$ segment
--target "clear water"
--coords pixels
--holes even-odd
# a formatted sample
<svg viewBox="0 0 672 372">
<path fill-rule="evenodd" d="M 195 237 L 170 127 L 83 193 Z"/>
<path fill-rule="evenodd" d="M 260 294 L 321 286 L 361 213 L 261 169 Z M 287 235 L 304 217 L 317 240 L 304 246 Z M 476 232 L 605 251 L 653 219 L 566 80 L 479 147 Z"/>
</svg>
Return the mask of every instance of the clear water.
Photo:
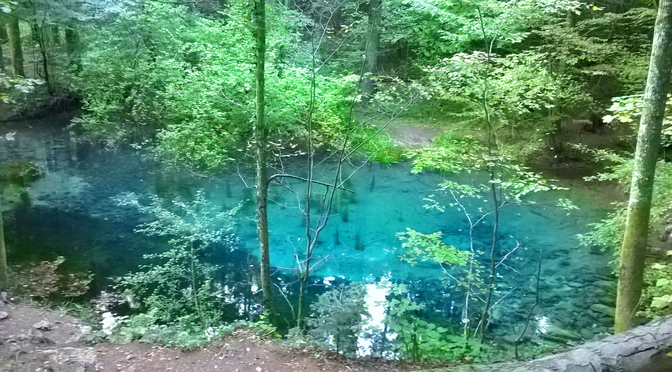
<svg viewBox="0 0 672 372">
<path fill-rule="evenodd" d="M 240 281 L 250 295 L 250 265 L 257 248 L 253 201 L 252 172 L 242 166 L 216 178 L 198 178 L 185 171 L 168 171 L 156 165 L 146 153 L 128 149 L 105 151 L 78 144 L 68 132 L 36 122 L 32 127 L 2 128 L 0 135 L 16 130 L 13 142 L 0 138 L 0 160 L 30 160 L 44 169 L 45 175 L 29 187 L 29 202 L 5 214 L 11 260 L 16 262 L 66 256 L 71 265 L 97 273 L 99 290 L 106 284 L 104 278 L 122 274 L 136 268 L 144 254 L 161 248 L 161 242 L 132 233 L 141 220 L 136 211 L 116 206 L 113 197 L 130 192 L 143 196 L 156 194 L 166 199 L 191 197 L 196 189 L 203 188 L 211 202 L 228 209 L 245 201 L 235 229 L 241 241 L 238 251 L 211 257 L 225 265 L 229 278 Z M 468 223 L 462 211 L 449 207 L 443 212 L 426 209 L 424 198 L 432 194 L 445 205 L 451 200 L 435 190 L 444 177 L 432 173 L 413 175 L 407 163 L 388 166 L 368 164 L 358 171 L 347 185 L 354 193 L 339 192 L 337 196 L 336 209 L 322 234 L 315 254 L 311 293 L 317 293 L 333 283 L 389 280 L 409 283 L 415 299 L 425 303 L 428 316 L 460 324 L 462 296 L 441 284 L 442 270 L 434 264 L 426 262 L 412 266 L 398 258 L 403 252 L 396 234 L 410 228 L 425 233 L 443 231 L 446 243 L 465 249 L 469 246 Z M 500 267 L 500 297 L 509 293 L 495 311 L 494 334 L 504 338 L 517 332 L 534 298 L 534 281 L 539 249 L 544 251 L 540 305 L 535 312 L 545 322 L 581 334 L 584 339 L 608 330 L 609 319 L 586 309 L 599 302 L 604 290 L 610 291 L 609 256 L 591 254 L 578 246 L 576 235 L 585 232 L 587 223 L 599 220 L 603 212 L 586 200 L 575 200 L 581 209 L 569 212 L 553 206 L 557 198 L 578 196 L 576 192 L 552 192 L 533 196 L 534 205 L 508 206 L 502 210 L 500 231 L 501 255 L 519 246 Z M 274 277 L 284 284 L 295 282 L 296 256 L 301 257 L 305 249 L 305 228 L 296 200 L 303 195 L 301 182 L 287 181 L 296 194 L 279 185 L 270 188 L 271 264 L 278 269 Z M 475 230 L 475 249 L 485 251 L 489 248 L 492 220 L 486 219 Z M 330 182 L 334 164 L 326 164 L 319 169 L 316 179 Z M 482 201 L 464 200 L 464 206 L 475 215 Z M 293 162 L 294 172 L 301 175 L 302 162 Z M 464 178 L 463 182 L 481 182 L 477 179 Z M 315 186 L 316 193 L 324 192 L 323 188 Z"/>
</svg>

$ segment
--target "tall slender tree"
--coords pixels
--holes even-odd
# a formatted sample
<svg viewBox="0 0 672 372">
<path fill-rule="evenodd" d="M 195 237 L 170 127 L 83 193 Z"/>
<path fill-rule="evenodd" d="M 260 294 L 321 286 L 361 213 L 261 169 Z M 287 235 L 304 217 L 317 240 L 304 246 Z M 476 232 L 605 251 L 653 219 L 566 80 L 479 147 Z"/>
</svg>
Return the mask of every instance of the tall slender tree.
<svg viewBox="0 0 672 372">
<path fill-rule="evenodd" d="M 1 195 L 0 197 L 0 290 L 6 290 L 8 282 L 8 276 L 7 255 L 5 242 L 4 235 L 4 225 L 2 217 L 2 208 Z"/>
<path fill-rule="evenodd" d="M 369 36 L 366 42 L 365 56 L 366 60 L 366 70 L 367 75 L 362 84 L 362 93 L 367 100 L 374 92 L 374 76 L 378 70 L 378 58 L 380 46 L 380 32 L 382 5 L 382 0 L 369 0 L 369 7 L 368 17 L 369 27 Z"/>
<path fill-rule="evenodd" d="M 24 66 L 24 60 L 22 48 L 21 35 L 20 27 L 18 18 L 14 17 L 8 17 L 7 25 L 12 57 L 12 65 L 14 76 L 25 77 Z"/>
<path fill-rule="evenodd" d="M 270 275 L 270 253 L 267 208 L 267 194 L 269 182 L 267 160 L 267 145 L 268 129 L 265 119 L 265 64 L 266 42 L 266 25 L 265 0 L 254 0 L 253 18 L 255 37 L 255 59 L 256 69 L 255 73 L 256 91 L 256 116 L 254 124 L 254 132 L 256 172 L 256 192 L 257 226 L 260 249 L 260 267 L 261 285 L 263 296 L 263 307 L 270 317 L 271 322 L 275 323 L 276 314 L 274 308 L 272 283 Z"/>
<path fill-rule="evenodd" d="M 641 297 L 652 195 L 655 170 L 659 150 L 662 125 L 672 69 L 672 0 L 660 0 L 656 22 L 648 77 L 643 102 L 643 110 L 641 118 L 635 155 L 625 233 L 621 249 L 615 319 L 615 332 L 620 333 L 632 328 L 635 313 Z"/>
</svg>

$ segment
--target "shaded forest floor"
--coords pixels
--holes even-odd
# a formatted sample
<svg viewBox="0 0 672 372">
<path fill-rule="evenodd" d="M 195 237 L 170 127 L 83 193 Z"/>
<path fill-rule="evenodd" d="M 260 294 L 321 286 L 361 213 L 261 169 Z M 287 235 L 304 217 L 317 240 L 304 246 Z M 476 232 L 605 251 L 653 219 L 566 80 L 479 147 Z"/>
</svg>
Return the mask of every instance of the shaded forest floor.
<svg viewBox="0 0 672 372">
<path fill-rule="evenodd" d="M 189 351 L 141 343 L 114 344 L 110 343 L 91 344 L 81 341 L 84 326 L 80 320 L 56 311 L 39 309 L 28 305 L 5 304 L 0 299 L 0 319 L 6 313 L 6 318 L 0 320 L 0 372 L 78 372 L 111 371 L 137 372 L 146 371 L 190 371 L 209 372 L 213 371 L 264 372 L 315 371 L 337 372 L 410 371 L 411 367 L 380 360 L 348 360 L 330 353 L 322 352 L 311 349 L 289 348 L 272 341 L 261 338 L 248 331 L 238 331 L 206 346 Z"/>
</svg>

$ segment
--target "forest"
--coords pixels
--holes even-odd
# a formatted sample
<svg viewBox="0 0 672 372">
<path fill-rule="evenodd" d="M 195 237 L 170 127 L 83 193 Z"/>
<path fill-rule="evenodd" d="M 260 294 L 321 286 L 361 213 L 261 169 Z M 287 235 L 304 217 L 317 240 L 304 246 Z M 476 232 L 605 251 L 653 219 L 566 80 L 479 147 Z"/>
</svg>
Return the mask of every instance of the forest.
<svg viewBox="0 0 672 372">
<path fill-rule="evenodd" d="M 369 370 L 398 370 L 471 364 L 494 370 L 548 371 L 672 370 L 672 153 L 672 94 L 672 0 L 0 0 L 0 339 L 0 360 L 12 361 L 4 371 L 37 370 L 2 344 L 32 345 L 26 355 L 42 350 L 33 333 L 21 340 L 12 338 L 9 326 L 22 307 L 64 312 L 86 325 L 77 342 L 88 345 L 148 343 L 185 350 L 204 350 L 241 329 L 289 348 L 305 348 L 346 360 L 386 364 Z M 586 369 L 553 369 L 540 358 L 554 353 Z M 33 327 L 46 334 L 53 327 Z"/>
</svg>

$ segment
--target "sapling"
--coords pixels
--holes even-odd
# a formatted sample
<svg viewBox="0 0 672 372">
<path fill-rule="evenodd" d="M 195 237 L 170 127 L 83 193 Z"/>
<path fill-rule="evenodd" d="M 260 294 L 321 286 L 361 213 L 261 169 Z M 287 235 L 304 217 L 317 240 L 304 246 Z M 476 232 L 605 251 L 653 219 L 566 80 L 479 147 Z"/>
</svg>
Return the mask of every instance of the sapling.
<svg viewBox="0 0 672 372">
<path fill-rule="evenodd" d="M 222 211 L 208 203 L 202 190 L 198 190 L 192 202 L 176 200 L 169 204 L 156 196 L 152 197 L 150 205 L 142 205 L 134 194 L 127 194 L 115 199 L 119 204 L 136 207 L 140 212 L 151 216 L 154 220 L 140 225 L 135 231 L 149 236 L 166 237 L 169 248 L 162 252 L 144 255 L 145 259 L 153 261 L 157 263 L 139 266 L 141 270 L 116 279 L 116 289 L 131 292 L 141 303 L 141 311 L 150 310 L 156 321 L 164 324 L 181 323 L 203 329 L 210 327 L 220 320 L 222 315 L 222 296 L 213 280 L 213 274 L 220 267 L 204 262 L 203 258 L 206 250 L 216 244 L 232 250 L 237 240 L 231 232 L 233 228 L 233 218 L 240 206 L 230 210 Z"/>
</svg>

